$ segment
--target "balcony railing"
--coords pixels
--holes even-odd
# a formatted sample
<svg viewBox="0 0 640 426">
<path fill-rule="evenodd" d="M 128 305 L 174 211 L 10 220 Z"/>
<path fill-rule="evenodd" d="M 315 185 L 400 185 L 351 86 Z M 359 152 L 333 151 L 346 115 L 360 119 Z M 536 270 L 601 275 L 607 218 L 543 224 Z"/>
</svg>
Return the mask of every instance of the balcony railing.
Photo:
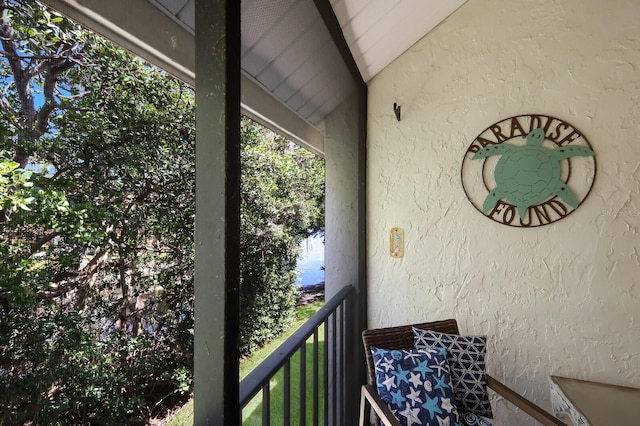
<svg viewBox="0 0 640 426">
<path fill-rule="evenodd" d="M 257 423 L 266 426 L 271 424 L 320 425 L 345 425 L 346 359 L 345 349 L 348 337 L 348 328 L 350 303 L 354 293 L 354 288 L 349 286 L 342 289 L 290 337 L 246 377 L 240 384 L 240 405 L 243 411 L 243 418 L 255 418 L 259 408 L 255 406 L 251 413 L 247 413 L 249 405 L 260 405 L 261 411 Z M 261 393 L 261 404 L 256 404 L 255 398 L 259 398 Z"/>
</svg>

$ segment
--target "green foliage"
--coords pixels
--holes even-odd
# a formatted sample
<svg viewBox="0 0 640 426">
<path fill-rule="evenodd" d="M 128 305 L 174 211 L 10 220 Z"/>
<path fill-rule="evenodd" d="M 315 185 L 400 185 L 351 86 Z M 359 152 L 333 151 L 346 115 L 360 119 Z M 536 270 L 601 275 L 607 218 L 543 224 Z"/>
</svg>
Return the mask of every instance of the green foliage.
<svg viewBox="0 0 640 426">
<path fill-rule="evenodd" d="M 194 97 L 191 89 L 32 1 L 3 1 L 3 16 L 12 29 L 0 70 L 2 126 L 0 130 L 2 214 L 0 229 L 0 422 L 50 424 L 86 423 L 111 424 L 139 423 L 163 408 L 157 402 L 188 390 L 191 383 L 193 314 L 194 128 Z M 68 62 L 55 62 L 63 56 Z"/>
<path fill-rule="evenodd" d="M 140 424 L 170 405 L 192 387 L 195 172 L 195 101 L 192 89 L 32 0 L 0 0 L 2 46 L 0 63 L 0 424 Z M 248 120 L 243 120 L 243 175 L 241 252 L 242 354 L 246 354 L 272 338 L 289 323 L 294 301 L 295 263 L 300 240 L 323 229 L 323 162 L 314 156 Z"/>
<path fill-rule="evenodd" d="M 241 354 L 246 355 L 281 333 L 291 320 L 295 299 L 296 262 L 301 241 L 322 229 L 324 204 L 324 163 L 309 152 L 300 148 L 245 118 L 241 128 L 243 140 L 242 153 L 243 167 L 241 201 Z"/>
<path fill-rule="evenodd" d="M 82 59 L 87 66 L 73 66 L 57 76 L 58 95 L 46 100 L 34 116 L 38 118 L 48 102 L 55 105 L 48 118 L 45 133 L 34 132 L 40 125 L 19 120 L 27 98 L 11 91 L 13 87 L 4 74 L 7 109 L 2 111 L 16 127 L 5 129 L 0 148 L 17 160 L 4 161 L 9 170 L 3 169 L 5 220 L 0 223 L 2 237 L 0 280 L 1 319 L 0 410 L 9 423 L 33 421 L 39 424 L 72 423 L 120 424 L 141 422 L 163 407 L 155 405 L 168 396 L 189 390 L 192 360 L 193 239 L 194 197 L 194 95 L 188 88 L 105 41 L 76 29 L 56 32 L 61 39 L 83 38 Z M 32 31 L 28 22 L 14 26 L 21 55 L 58 55 L 57 44 L 41 41 L 54 34 L 34 23 Z M 13 17 L 55 21 L 52 14 L 37 13 Z M 33 91 L 45 89 L 36 76 L 27 87 Z M 75 27 L 64 20 L 60 29 Z"/>
<path fill-rule="evenodd" d="M 30 210 L 29 205 L 34 201 L 34 197 L 29 196 L 28 189 L 34 185 L 30 180 L 32 172 L 20 168 L 20 164 L 5 157 L 0 152 L 0 207 L 1 211 L 15 212 L 19 208 L 23 210 Z"/>
</svg>

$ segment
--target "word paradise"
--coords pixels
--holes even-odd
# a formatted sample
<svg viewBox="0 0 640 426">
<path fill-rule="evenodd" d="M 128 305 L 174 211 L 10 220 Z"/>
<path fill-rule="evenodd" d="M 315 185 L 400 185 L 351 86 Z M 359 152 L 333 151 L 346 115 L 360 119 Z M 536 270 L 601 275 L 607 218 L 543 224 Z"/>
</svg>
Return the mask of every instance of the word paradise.
<svg viewBox="0 0 640 426">
<path fill-rule="evenodd" d="M 468 152 L 475 153 L 489 145 L 500 144 L 516 137 L 526 138 L 529 133 L 535 129 L 540 128 L 544 130 L 545 138 L 560 146 L 571 143 L 582 137 L 581 133 L 568 123 L 553 117 L 538 115 L 530 115 L 526 116 L 516 116 L 502 121 L 491 126 L 478 136 L 470 146 Z"/>
<path fill-rule="evenodd" d="M 491 125 L 478 135 L 469 146 L 465 154 L 461 171 L 463 188 L 467 197 L 477 210 L 490 219 L 501 224 L 518 227 L 535 227 L 553 223 L 569 215 L 582 203 L 591 190 L 596 172 L 595 154 L 583 134 L 566 121 L 545 115 L 533 114 L 511 117 Z"/>
</svg>

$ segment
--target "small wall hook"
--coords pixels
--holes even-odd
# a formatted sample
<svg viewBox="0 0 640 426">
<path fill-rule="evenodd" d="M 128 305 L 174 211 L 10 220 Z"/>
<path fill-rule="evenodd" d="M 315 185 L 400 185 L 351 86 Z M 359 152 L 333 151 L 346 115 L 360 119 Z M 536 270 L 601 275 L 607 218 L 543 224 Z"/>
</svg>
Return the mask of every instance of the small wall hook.
<svg viewBox="0 0 640 426">
<path fill-rule="evenodd" d="M 394 102 L 393 107 L 396 118 L 398 122 L 401 120 L 401 106 Z"/>
</svg>

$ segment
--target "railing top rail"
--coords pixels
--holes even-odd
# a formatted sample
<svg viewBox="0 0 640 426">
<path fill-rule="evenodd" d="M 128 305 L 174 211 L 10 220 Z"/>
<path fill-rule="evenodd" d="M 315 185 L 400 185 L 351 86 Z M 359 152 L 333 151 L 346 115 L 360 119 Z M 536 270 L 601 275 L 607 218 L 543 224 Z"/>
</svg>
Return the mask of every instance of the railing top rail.
<svg viewBox="0 0 640 426">
<path fill-rule="evenodd" d="M 354 290 L 354 286 L 347 286 L 342 289 L 284 342 L 241 381 L 240 386 L 240 406 L 243 407 L 258 393 L 264 383 L 274 375 L 296 351 L 314 332 L 336 309 Z"/>
</svg>

